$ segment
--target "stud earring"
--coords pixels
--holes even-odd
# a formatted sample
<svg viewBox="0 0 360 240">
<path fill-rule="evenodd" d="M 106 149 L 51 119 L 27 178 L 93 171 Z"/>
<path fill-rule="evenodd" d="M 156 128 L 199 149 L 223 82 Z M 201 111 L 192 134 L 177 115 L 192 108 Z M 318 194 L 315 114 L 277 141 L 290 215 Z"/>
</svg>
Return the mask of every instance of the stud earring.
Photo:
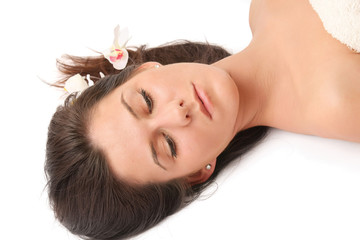
<svg viewBox="0 0 360 240">
<path fill-rule="evenodd" d="M 211 164 L 207 164 L 206 167 L 207 170 L 210 170 L 211 168 Z"/>
<path fill-rule="evenodd" d="M 156 68 L 159 68 L 160 66 L 161 65 L 157 64 L 153 66 Z"/>
</svg>

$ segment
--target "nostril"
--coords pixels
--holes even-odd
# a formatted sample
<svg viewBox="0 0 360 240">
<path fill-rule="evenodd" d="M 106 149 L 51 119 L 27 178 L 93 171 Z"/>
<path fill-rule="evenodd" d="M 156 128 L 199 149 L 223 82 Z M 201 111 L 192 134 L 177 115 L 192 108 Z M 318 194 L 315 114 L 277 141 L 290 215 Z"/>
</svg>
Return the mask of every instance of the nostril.
<svg viewBox="0 0 360 240">
<path fill-rule="evenodd" d="M 180 106 L 183 107 L 183 102 L 180 102 Z"/>
<path fill-rule="evenodd" d="M 186 118 L 189 118 L 189 115 L 187 113 Z"/>
</svg>

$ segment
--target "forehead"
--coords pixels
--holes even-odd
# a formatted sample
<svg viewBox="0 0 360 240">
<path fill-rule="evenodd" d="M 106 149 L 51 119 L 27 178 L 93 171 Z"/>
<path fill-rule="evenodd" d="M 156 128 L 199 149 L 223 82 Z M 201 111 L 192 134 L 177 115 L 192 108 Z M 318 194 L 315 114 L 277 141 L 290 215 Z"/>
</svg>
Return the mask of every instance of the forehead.
<svg viewBox="0 0 360 240">
<path fill-rule="evenodd" d="M 174 80 L 178 80 L 183 81 L 183 76 L 189 77 L 201 74 L 201 75 L 205 74 L 210 71 L 209 65 L 197 63 L 175 63 L 171 64 L 165 65 L 159 68 L 150 68 L 137 74 L 129 81 L 130 83 L 135 82 L 138 80 L 146 80 L 151 79 L 160 81 L 164 79 L 168 81 Z"/>
<path fill-rule="evenodd" d="M 115 173 L 115 174 L 128 179 L 127 173 L 133 172 L 133 168 L 138 167 L 134 164 L 137 162 L 134 158 L 138 157 L 145 158 L 144 151 L 133 143 L 137 142 L 139 145 L 143 145 L 143 138 L 140 137 L 141 135 L 138 128 L 133 127 L 134 121 L 129 115 L 123 107 L 121 103 L 121 99 L 122 87 L 120 86 L 100 101 L 95 107 L 92 114 L 89 131 L 90 137 L 93 143 L 105 152 L 106 157 L 110 166 Z M 136 151 L 138 154 L 132 156 L 129 153 Z M 125 159 L 132 159 L 132 161 L 125 161 Z M 119 164 L 122 168 L 118 168 Z"/>
</svg>

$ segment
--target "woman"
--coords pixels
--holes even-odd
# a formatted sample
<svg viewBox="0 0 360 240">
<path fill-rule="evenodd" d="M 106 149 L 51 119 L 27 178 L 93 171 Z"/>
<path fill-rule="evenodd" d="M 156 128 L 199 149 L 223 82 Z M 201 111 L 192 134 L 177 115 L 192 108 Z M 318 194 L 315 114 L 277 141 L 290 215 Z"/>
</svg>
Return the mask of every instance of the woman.
<svg viewBox="0 0 360 240">
<path fill-rule="evenodd" d="M 307 1 L 274 1 L 260 0 L 251 2 L 250 23 L 254 38 L 246 49 L 232 56 L 221 48 L 205 44 L 189 43 L 174 44 L 153 49 L 140 48 L 130 52 L 130 63 L 120 72 L 113 69 L 111 64 L 104 58 L 72 58 L 73 64 L 60 63 L 59 68 L 65 75 L 65 79 L 79 72 L 85 75 L 97 76 L 101 71 L 107 75 L 79 96 L 71 95 L 63 107 L 59 107 L 49 126 L 46 169 L 49 180 L 49 196 L 57 217 L 69 230 L 78 235 L 95 239 L 116 239 L 135 235 L 151 227 L 193 200 L 230 161 L 250 148 L 264 136 L 268 126 L 296 132 L 346 140 L 360 142 L 360 128 L 356 120 L 360 118 L 360 56 L 326 32 L 319 17 Z"/>
</svg>

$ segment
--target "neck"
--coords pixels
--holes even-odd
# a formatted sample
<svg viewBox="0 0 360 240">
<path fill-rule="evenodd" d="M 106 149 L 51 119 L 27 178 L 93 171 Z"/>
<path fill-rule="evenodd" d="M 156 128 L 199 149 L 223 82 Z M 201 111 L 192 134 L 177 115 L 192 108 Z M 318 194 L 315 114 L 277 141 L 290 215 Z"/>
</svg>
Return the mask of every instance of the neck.
<svg viewBox="0 0 360 240">
<path fill-rule="evenodd" d="M 213 65 L 226 71 L 236 84 L 239 92 L 239 107 L 235 130 L 237 132 L 256 126 L 273 126 L 274 109 L 279 104 L 275 104 L 279 99 L 280 93 L 285 79 L 285 68 L 279 63 L 282 63 L 281 59 L 276 55 L 271 47 L 262 45 L 252 41 L 250 45 L 242 51 L 238 53 L 223 59 Z"/>
</svg>

